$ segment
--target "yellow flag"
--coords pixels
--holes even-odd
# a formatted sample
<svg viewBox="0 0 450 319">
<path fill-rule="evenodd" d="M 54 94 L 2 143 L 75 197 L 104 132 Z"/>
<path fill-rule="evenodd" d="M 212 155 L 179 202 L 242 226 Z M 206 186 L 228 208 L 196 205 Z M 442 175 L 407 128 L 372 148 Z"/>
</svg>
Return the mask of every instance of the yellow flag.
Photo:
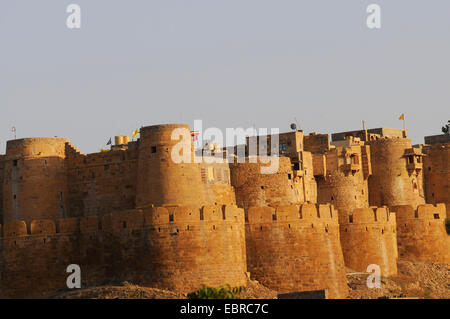
<svg viewBox="0 0 450 319">
<path fill-rule="evenodd" d="M 402 115 L 399 117 L 399 120 L 404 120 L 405 116 L 404 118 L 404 114 L 400 114 Z"/>
<path fill-rule="evenodd" d="M 132 138 L 135 138 L 136 135 L 140 133 L 139 132 L 137 128 L 136 130 L 134 130 L 132 134 Z"/>
</svg>

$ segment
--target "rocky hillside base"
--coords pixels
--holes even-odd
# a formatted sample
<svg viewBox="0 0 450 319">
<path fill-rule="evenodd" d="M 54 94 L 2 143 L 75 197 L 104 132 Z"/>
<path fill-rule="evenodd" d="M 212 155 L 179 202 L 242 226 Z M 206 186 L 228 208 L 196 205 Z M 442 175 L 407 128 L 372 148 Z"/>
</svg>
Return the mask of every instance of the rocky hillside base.
<svg viewBox="0 0 450 319">
<path fill-rule="evenodd" d="M 355 273 L 348 269 L 347 277 L 350 299 L 403 298 L 441 298 L 450 299 L 450 265 L 427 262 L 416 262 L 401 260 L 398 263 L 398 276 L 387 278 L 382 278 L 381 288 L 369 289 L 366 285 L 366 281 L 368 274 L 360 273 Z M 187 295 L 164 290 L 139 286 L 126 282 L 121 285 L 97 287 L 57 293 L 47 297 L 52 298 L 77 299 L 184 299 Z M 240 295 L 242 299 L 271 299 L 276 298 L 277 292 L 267 288 L 253 280 L 249 280 L 246 291 Z"/>
</svg>

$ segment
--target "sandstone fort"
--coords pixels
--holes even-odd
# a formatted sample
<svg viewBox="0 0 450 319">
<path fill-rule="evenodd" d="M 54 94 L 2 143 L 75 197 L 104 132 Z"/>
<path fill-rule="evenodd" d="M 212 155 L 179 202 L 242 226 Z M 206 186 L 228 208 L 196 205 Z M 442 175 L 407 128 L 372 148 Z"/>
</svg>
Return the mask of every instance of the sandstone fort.
<svg viewBox="0 0 450 319">
<path fill-rule="evenodd" d="M 141 127 L 139 139 L 132 141 L 126 136 L 117 136 L 110 150 L 84 155 L 66 138 L 26 138 L 7 141 L 5 155 L 0 155 L 0 290 L 5 297 L 32 297 L 66 288 L 67 266 L 76 263 L 81 269 L 83 287 L 101 285 L 113 281 L 128 281 L 151 287 L 188 292 L 204 287 L 244 286 L 249 277 L 278 292 L 326 290 L 328 298 L 347 298 L 346 268 L 364 273 L 370 264 L 379 265 L 383 277 L 397 274 L 397 258 L 450 264 L 450 237 L 445 230 L 445 220 L 450 217 L 450 135 L 428 136 L 423 144 L 413 146 L 406 130 L 382 128 L 327 134 L 305 134 L 300 130 L 279 134 L 279 169 L 273 174 L 262 174 L 260 168 L 266 164 L 251 159 L 248 141 L 243 157 L 230 156 L 230 148 L 214 148 L 213 154 L 223 156 L 223 163 L 174 163 L 171 157 L 172 148 L 179 142 L 170 137 L 175 128 L 184 128 L 188 133 L 185 142 L 191 158 L 202 155 L 202 150 L 195 148 L 187 125 L 168 124 Z"/>
</svg>

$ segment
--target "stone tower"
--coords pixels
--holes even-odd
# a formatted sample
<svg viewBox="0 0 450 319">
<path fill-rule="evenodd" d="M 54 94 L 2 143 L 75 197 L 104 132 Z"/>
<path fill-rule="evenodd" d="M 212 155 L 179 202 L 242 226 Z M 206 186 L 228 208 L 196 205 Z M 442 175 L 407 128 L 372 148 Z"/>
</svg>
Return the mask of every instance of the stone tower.
<svg viewBox="0 0 450 319">
<path fill-rule="evenodd" d="M 199 163 L 194 163 L 194 153 L 189 126 L 182 124 L 169 124 L 150 126 L 141 128 L 140 133 L 138 163 L 138 171 L 136 199 L 136 207 L 143 207 L 153 205 L 185 205 L 200 206 L 206 203 L 204 188 L 202 185 L 200 167 Z M 175 151 L 183 149 L 190 153 L 184 154 L 190 163 L 176 163 L 172 158 L 172 150 L 176 147 Z M 172 139 L 172 134 L 177 128 L 181 136 L 176 136 L 177 139 Z"/>
<path fill-rule="evenodd" d="M 7 142 L 6 155 L 4 159 L 3 204 L 4 211 L 3 222 L 7 223 L 22 220 L 28 223 L 35 219 L 54 219 L 67 217 L 67 179 L 65 167 L 65 144 L 67 140 L 63 138 L 26 138 L 24 139 L 12 140 Z"/>
<path fill-rule="evenodd" d="M 423 155 L 419 148 L 412 148 L 410 138 L 382 138 L 366 142 L 370 146 L 372 169 L 372 176 L 369 177 L 369 204 L 372 206 L 382 206 L 411 205 L 415 207 L 425 203 L 423 186 L 422 157 Z"/>
<path fill-rule="evenodd" d="M 279 168 L 275 174 L 261 174 L 261 167 L 267 165 L 260 162 L 259 158 L 254 157 L 255 164 L 250 158 L 245 158 L 245 163 L 230 163 L 231 177 L 231 185 L 235 188 L 237 205 L 245 209 L 255 206 L 263 206 L 267 205 L 271 206 L 288 205 L 302 202 L 303 197 L 303 188 L 292 168 L 290 159 L 287 157 L 279 157 Z"/>
<path fill-rule="evenodd" d="M 318 187 L 318 203 L 324 204 L 328 203 L 332 203 L 338 211 L 340 216 L 344 216 L 349 213 L 358 208 L 365 208 L 369 207 L 368 195 L 368 178 L 371 173 L 370 154 L 370 148 L 358 140 L 351 137 L 342 143 L 336 143 L 339 145 L 334 145 L 327 151 L 324 154 L 326 166 L 324 174 L 316 176 Z"/>
</svg>

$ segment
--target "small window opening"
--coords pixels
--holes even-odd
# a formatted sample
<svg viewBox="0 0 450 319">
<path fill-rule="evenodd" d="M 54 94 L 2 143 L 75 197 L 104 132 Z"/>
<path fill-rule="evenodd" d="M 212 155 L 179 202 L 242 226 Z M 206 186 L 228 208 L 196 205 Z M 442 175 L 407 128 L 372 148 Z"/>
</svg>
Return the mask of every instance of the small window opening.
<svg viewBox="0 0 450 319">
<path fill-rule="evenodd" d="M 151 148 L 151 152 L 154 153 L 156 153 L 156 146 L 152 146 Z"/>
</svg>

